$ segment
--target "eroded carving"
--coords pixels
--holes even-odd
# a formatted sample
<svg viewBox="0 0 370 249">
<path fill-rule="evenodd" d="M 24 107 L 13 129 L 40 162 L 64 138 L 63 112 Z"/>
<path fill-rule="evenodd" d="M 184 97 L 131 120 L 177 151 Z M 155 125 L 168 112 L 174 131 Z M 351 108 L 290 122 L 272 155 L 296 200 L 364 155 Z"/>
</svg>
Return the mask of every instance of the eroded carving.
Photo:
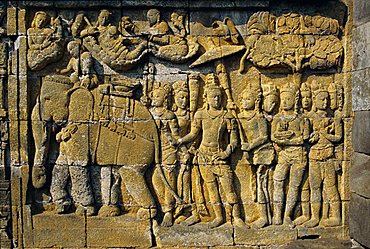
<svg viewBox="0 0 370 249">
<path fill-rule="evenodd" d="M 50 190 L 55 212 L 59 214 L 74 212 L 78 215 L 108 217 L 131 214 L 142 220 L 153 220 L 158 229 L 184 229 L 192 225 L 200 229 L 224 229 L 230 220 L 234 229 L 257 230 L 272 225 L 303 226 L 310 229 L 319 226 L 333 227 L 342 225 L 339 174 L 343 159 L 343 123 L 344 89 L 339 83 L 329 80 L 314 70 L 339 69 L 343 51 L 339 22 L 332 18 L 291 13 L 275 16 L 267 12 L 259 12 L 252 15 L 246 25 L 247 34 L 242 37 L 239 32 L 240 27 L 229 17 L 213 22 L 211 27 L 202 27 L 211 32 L 207 37 L 192 36 L 186 14 L 180 10 L 170 11 L 168 20 L 158 9 L 149 9 L 142 20 L 133 20 L 128 16 L 119 17 L 118 25 L 112 24 L 110 10 L 101 10 L 97 15 L 96 21 L 92 23 L 86 13 L 78 12 L 65 30 L 60 17 L 49 21 L 49 15 L 44 12 L 37 12 L 28 33 L 28 67 L 34 71 L 51 68 L 54 74 L 41 76 L 41 89 L 32 113 L 32 129 L 35 145 L 35 154 L 32 176 L 33 187 Z M 63 54 L 63 65 L 50 65 Z M 59 156 L 53 163 L 49 157 L 53 153 Z M 255 207 L 258 212 L 247 214 Z M 286 73 L 286 67 L 290 68 L 291 74 Z M 283 69 L 274 74 L 276 68 Z M 68 40 L 63 34 L 68 32 Z M 51 179 L 46 178 L 51 171 Z M 306 67 L 313 71 L 305 72 Z"/>
</svg>

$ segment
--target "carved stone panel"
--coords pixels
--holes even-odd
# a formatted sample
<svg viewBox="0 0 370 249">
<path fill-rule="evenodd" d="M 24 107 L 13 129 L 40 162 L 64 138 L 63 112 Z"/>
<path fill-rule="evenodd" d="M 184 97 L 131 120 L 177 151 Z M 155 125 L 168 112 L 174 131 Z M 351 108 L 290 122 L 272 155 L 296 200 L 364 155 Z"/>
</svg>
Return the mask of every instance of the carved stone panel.
<svg viewBox="0 0 370 249">
<path fill-rule="evenodd" d="M 25 1 L 7 9 L 17 33 L 12 34 L 10 59 L 6 57 L 7 43 L 0 43 L 1 113 L 2 149 L 1 164 L 10 164 L 14 181 L 12 188 L 14 240 L 19 247 L 154 247 L 256 246 L 288 243 L 303 237 L 318 236 L 325 238 L 348 239 L 349 175 L 351 144 L 351 87 L 348 76 L 350 55 L 347 6 L 339 1 L 334 1 L 339 10 L 333 11 L 333 2 L 300 6 L 292 3 L 269 3 L 265 1 L 248 1 L 236 8 L 219 0 L 208 10 L 206 4 L 187 2 L 176 7 L 161 1 L 151 6 L 136 1 L 85 1 L 66 3 Z M 10 122 L 10 149 L 7 144 L 8 119 Z"/>
</svg>

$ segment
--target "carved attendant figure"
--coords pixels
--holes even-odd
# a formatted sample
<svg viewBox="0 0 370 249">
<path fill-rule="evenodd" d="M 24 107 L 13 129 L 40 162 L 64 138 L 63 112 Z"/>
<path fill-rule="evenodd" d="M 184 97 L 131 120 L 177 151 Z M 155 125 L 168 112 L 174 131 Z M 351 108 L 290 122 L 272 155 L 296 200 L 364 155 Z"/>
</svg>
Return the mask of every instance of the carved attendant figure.
<svg viewBox="0 0 370 249">
<path fill-rule="evenodd" d="M 159 167 L 161 168 L 156 168 L 157 173 L 162 174 L 162 179 L 165 186 L 164 191 L 164 202 L 162 205 L 162 209 L 165 214 L 161 225 L 167 227 L 173 225 L 173 213 L 175 202 L 175 191 L 177 187 L 176 184 L 176 178 L 177 174 L 176 169 L 177 158 L 176 153 L 176 148 L 174 145 L 174 141 L 179 137 L 179 132 L 177 120 L 175 114 L 168 109 L 167 103 L 170 92 L 170 89 L 166 87 L 156 87 L 151 94 L 151 104 L 152 106 L 150 110 L 156 122 L 160 139 L 160 149 L 161 161 Z"/>
<path fill-rule="evenodd" d="M 53 22 L 51 23 L 50 18 L 46 13 L 42 11 L 38 11 L 35 15 L 31 25 L 27 32 L 28 43 L 29 49 L 27 55 L 28 66 L 29 66 L 31 70 L 39 70 L 45 67 L 46 65 L 59 59 L 63 52 L 62 27 L 61 22 L 59 18 L 54 19 Z M 52 23 L 52 27 L 48 27 Z"/>
<path fill-rule="evenodd" d="M 294 225 L 301 225 L 310 219 L 310 196 L 308 171 L 306 170 L 304 174 L 303 179 L 301 194 L 301 203 L 302 215 L 293 221 Z M 310 124 L 312 121 L 311 119 L 312 115 L 312 95 L 310 87 L 305 83 L 302 83 L 301 88 L 301 101 L 303 112 L 303 116 L 306 121 Z M 309 146 L 308 141 L 305 141 L 305 147 L 309 152 Z"/>
<path fill-rule="evenodd" d="M 257 195 L 258 207 L 260 218 L 251 225 L 257 228 L 261 228 L 269 224 L 269 216 L 270 212 L 269 205 L 268 179 L 270 168 L 275 156 L 275 152 L 271 142 L 269 141 L 268 126 L 267 122 L 260 110 L 261 89 L 259 85 L 253 85 L 249 84 L 247 88 L 241 93 L 241 113 L 239 113 L 238 118 L 240 122 L 242 130 L 240 131 L 245 139 L 241 139 L 248 142 L 242 143 L 241 149 L 247 153 L 250 161 L 253 166 L 257 167 Z"/>
<path fill-rule="evenodd" d="M 288 85 L 280 90 L 280 100 L 282 108 L 282 111 L 273 118 L 272 125 L 272 134 L 271 139 L 278 147 L 278 160 L 274 174 L 274 188 L 273 199 L 274 205 L 273 224 L 278 225 L 283 224 L 282 215 L 285 205 L 284 224 L 292 224 L 292 216 L 298 197 L 298 193 L 302 180 L 306 165 L 306 152 L 303 146 L 305 140 L 309 135 L 304 133 L 308 130 L 305 120 L 294 111 L 297 104 L 299 95 L 299 91 L 296 86 Z M 286 179 L 288 179 L 289 188 L 283 188 Z M 285 189 L 288 189 L 286 195 L 285 193 Z"/>
<path fill-rule="evenodd" d="M 190 133 L 184 137 L 178 140 L 178 144 L 186 144 L 195 140 L 202 130 L 202 140 L 197 154 L 197 158 L 201 174 L 206 184 L 211 204 L 215 214 L 215 219 L 208 224 L 211 229 L 219 226 L 225 222 L 223 215 L 220 197 L 221 192 L 220 187 L 222 187 L 225 194 L 227 203 L 232 205 L 232 211 L 233 223 L 237 226 L 243 226 L 245 225 L 240 216 L 240 207 L 238 203 L 238 199 L 233 186 L 233 172 L 227 160 L 236 147 L 238 142 L 237 133 L 237 124 L 234 116 L 228 111 L 223 108 L 222 103 L 222 92 L 218 82 L 218 78 L 213 74 L 208 74 L 205 89 L 205 95 L 206 105 L 203 109 L 196 111 Z"/>
<path fill-rule="evenodd" d="M 340 117 L 328 117 L 329 94 L 327 89 L 313 81 L 314 95 L 314 104 L 315 112 L 312 116 L 312 123 L 313 131 L 310 136 L 310 142 L 312 144 L 309 155 L 309 173 L 311 196 L 311 211 L 312 215 L 310 220 L 303 225 L 306 227 L 314 227 L 318 225 L 320 220 L 320 211 L 322 204 L 322 196 L 324 196 L 324 201 L 327 202 L 330 207 L 331 217 L 323 220 L 322 223 L 325 226 L 338 226 L 341 222 L 341 204 L 336 179 L 337 164 L 335 163 L 334 144 L 335 143 L 340 141 L 342 137 L 342 126 Z M 326 194 L 322 195 L 322 190 Z M 327 214 L 323 214 L 325 217 Z"/>
</svg>

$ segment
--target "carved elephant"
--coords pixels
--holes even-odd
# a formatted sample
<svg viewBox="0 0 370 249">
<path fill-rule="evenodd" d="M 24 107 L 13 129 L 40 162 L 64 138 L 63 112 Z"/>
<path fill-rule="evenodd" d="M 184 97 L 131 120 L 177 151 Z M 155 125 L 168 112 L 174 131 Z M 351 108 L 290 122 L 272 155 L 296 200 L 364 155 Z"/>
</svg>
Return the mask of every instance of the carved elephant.
<svg viewBox="0 0 370 249">
<path fill-rule="evenodd" d="M 109 89 L 109 85 L 104 85 L 92 91 L 94 105 L 93 116 L 90 120 L 86 120 L 90 125 L 86 136 L 89 136 L 89 145 L 92 164 L 103 168 L 113 166 L 118 169 L 121 179 L 127 190 L 140 207 L 137 216 L 142 219 L 154 217 L 156 212 L 154 199 L 145 179 L 145 174 L 150 165 L 154 162 L 158 153 L 158 135 L 156 125 L 148 109 L 138 101 L 132 98 L 132 92 L 128 93 L 124 91 L 112 94 L 103 89 Z M 45 164 L 50 153 L 49 148 L 50 139 L 54 132 L 53 126 L 67 122 L 69 117 L 75 110 L 70 110 L 69 105 L 72 85 L 66 83 L 69 78 L 62 76 L 47 77 L 44 80 L 39 100 L 33 110 L 32 115 L 33 124 L 32 128 L 35 142 L 35 162 L 32 173 L 32 181 L 35 188 L 40 188 L 44 186 L 46 181 Z M 80 106 L 84 106 L 84 99 L 74 101 L 81 101 Z M 76 111 L 80 111 L 84 108 L 80 108 Z"/>
<path fill-rule="evenodd" d="M 156 212 L 154 199 L 145 179 L 145 174 L 150 165 L 154 162 L 158 153 L 158 135 L 155 122 L 148 109 L 138 101 L 134 99 L 125 92 L 119 92 L 108 94 L 103 91 L 96 89 L 95 109 L 99 116 L 99 120 L 96 124 L 96 132 L 94 131 L 92 141 L 96 144 L 92 144 L 93 164 L 101 166 L 118 166 L 121 179 L 126 188 L 129 193 L 141 208 L 136 215 L 140 218 L 146 218 L 153 217 Z"/>
</svg>

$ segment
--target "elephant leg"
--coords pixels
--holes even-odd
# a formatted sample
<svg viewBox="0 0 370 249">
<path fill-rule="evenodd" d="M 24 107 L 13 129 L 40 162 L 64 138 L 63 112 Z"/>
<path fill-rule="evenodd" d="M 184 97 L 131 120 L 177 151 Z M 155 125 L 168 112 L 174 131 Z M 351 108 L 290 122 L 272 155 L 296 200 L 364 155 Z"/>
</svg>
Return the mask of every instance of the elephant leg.
<svg viewBox="0 0 370 249">
<path fill-rule="evenodd" d="M 102 166 L 101 169 L 101 189 L 102 201 L 103 205 L 100 209 L 98 215 L 103 217 L 118 216 L 121 212 L 118 206 L 116 204 L 118 203 L 112 203 L 112 195 L 115 196 L 115 194 L 111 192 L 117 187 L 113 185 L 116 183 L 116 179 L 113 174 L 113 168 L 110 166 Z M 114 182 L 112 182 L 112 177 L 114 178 Z"/>
<path fill-rule="evenodd" d="M 156 215 L 156 211 L 155 202 L 153 197 L 149 189 L 145 179 L 145 176 L 142 169 L 148 167 L 148 165 L 137 165 L 130 167 L 126 166 L 120 167 L 120 173 L 122 181 L 125 185 L 128 192 L 141 207 L 137 214 L 139 219 L 148 219 L 153 217 Z"/>
</svg>

